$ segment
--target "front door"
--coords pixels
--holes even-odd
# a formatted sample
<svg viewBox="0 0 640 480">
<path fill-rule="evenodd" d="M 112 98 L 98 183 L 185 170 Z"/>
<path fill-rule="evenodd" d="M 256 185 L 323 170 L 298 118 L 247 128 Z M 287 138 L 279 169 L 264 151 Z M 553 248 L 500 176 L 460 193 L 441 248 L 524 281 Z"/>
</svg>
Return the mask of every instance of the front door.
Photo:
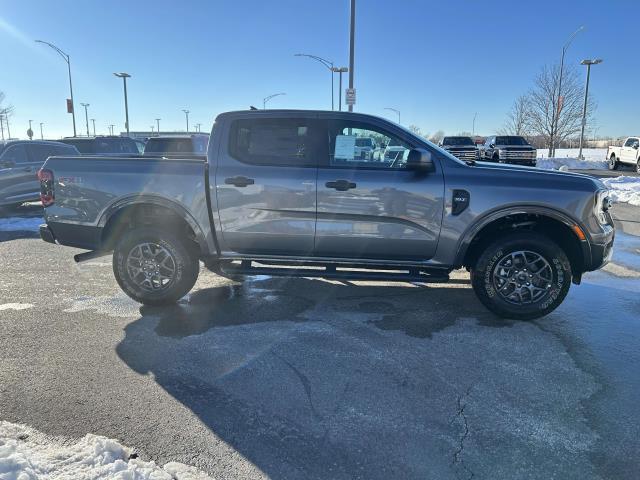
<svg viewBox="0 0 640 480">
<path fill-rule="evenodd" d="M 621 158 L 622 162 L 632 164 L 636 164 L 636 156 L 638 151 L 638 147 L 639 139 L 631 137 L 633 138 L 628 138 L 622 148 L 621 153 Z"/>
<path fill-rule="evenodd" d="M 18 204 L 25 201 L 36 200 L 39 196 L 39 184 L 36 176 L 38 167 L 30 159 L 24 144 L 20 143 L 6 147 L 0 156 L 0 204 Z"/>
<path fill-rule="evenodd" d="M 318 159 L 326 150 L 326 145 L 321 142 L 319 123 L 312 117 L 288 118 L 270 118 L 268 114 L 253 113 L 224 124 L 226 129 L 222 138 L 229 138 L 215 154 L 219 157 L 215 174 L 216 200 L 221 232 L 221 248 L 228 253 L 236 253 L 307 256 L 313 255 L 316 214 L 316 183 Z"/>
<path fill-rule="evenodd" d="M 423 261 L 435 255 L 442 220 L 444 187 L 443 174 L 436 158 L 436 172 L 422 173 L 407 168 L 406 161 L 410 149 L 417 147 L 409 135 L 389 124 L 348 120 L 328 120 L 326 124 L 328 130 L 329 152 L 318 172 L 318 213 L 315 252 L 318 257 L 344 257 L 364 259 Z M 358 138 L 373 138 L 376 150 L 364 156 L 358 147 Z"/>
</svg>

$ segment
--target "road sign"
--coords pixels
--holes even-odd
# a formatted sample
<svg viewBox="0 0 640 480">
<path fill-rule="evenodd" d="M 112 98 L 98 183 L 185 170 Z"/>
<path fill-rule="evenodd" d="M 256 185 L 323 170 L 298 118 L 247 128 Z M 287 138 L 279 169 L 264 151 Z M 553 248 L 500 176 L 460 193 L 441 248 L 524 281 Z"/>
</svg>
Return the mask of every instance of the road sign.
<svg viewBox="0 0 640 480">
<path fill-rule="evenodd" d="M 30 127 L 26 132 L 29 139 L 32 139 L 33 135 L 33 131 Z"/>
<path fill-rule="evenodd" d="M 354 88 L 347 88 L 345 92 L 345 103 L 348 105 L 355 105 L 356 101 L 356 89 Z"/>
<path fill-rule="evenodd" d="M 66 99 L 67 111 L 67 113 L 73 113 L 73 104 L 71 99 Z"/>
</svg>

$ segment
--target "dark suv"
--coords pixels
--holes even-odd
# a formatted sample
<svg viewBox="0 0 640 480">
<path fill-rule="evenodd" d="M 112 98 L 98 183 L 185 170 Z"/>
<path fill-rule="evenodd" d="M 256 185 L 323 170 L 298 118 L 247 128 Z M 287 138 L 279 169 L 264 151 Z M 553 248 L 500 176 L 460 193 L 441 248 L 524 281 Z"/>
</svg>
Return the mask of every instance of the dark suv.
<svg viewBox="0 0 640 480">
<path fill-rule="evenodd" d="M 75 146 L 82 155 L 124 155 L 128 156 L 140 153 L 135 140 L 128 137 L 112 136 L 97 136 L 93 137 L 68 137 L 61 140 L 64 143 Z"/>
<path fill-rule="evenodd" d="M 518 164 L 532 166 L 536 166 L 537 150 L 531 145 L 521 136 L 503 136 L 488 136 L 482 148 L 482 160 L 492 162 Z"/>
<path fill-rule="evenodd" d="M 465 161 L 472 161 L 479 160 L 479 150 L 471 137 L 461 136 L 448 136 L 443 138 L 440 146 L 459 159 Z"/>
<path fill-rule="evenodd" d="M 75 147 L 58 142 L 34 140 L 13 140 L 15 141 L 0 142 L 0 206 L 15 205 L 30 201 L 37 201 L 40 197 L 40 186 L 36 174 L 48 157 L 59 155 L 69 156 L 80 155 Z"/>
</svg>

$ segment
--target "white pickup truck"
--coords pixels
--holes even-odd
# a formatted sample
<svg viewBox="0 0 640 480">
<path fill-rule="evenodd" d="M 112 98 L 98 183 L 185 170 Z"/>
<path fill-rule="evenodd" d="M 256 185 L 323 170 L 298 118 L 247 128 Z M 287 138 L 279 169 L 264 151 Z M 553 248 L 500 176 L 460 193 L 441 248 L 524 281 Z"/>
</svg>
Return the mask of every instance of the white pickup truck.
<svg viewBox="0 0 640 480">
<path fill-rule="evenodd" d="M 608 147 L 607 157 L 609 164 L 609 169 L 614 170 L 618 169 L 620 165 L 633 165 L 638 173 L 640 173 L 640 154 L 639 156 L 640 137 L 628 137 L 624 142 L 622 147 L 612 146 Z"/>
</svg>

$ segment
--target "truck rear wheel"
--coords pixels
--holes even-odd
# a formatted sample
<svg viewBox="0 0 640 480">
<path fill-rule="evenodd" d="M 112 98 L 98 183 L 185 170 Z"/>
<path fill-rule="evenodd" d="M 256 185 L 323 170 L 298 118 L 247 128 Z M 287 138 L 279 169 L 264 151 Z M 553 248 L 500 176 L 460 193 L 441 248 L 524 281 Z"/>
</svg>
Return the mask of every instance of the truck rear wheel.
<svg viewBox="0 0 640 480">
<path fill-rule="evenodd" d="M 148 305 L 162 305 L 174 303 L 190 291 L 197 279 L 199 271 L 199 262 L 197 256 L 179 238 L 168 232 L 154 228 L 144 227 L 134 229 L 126 233 L 117 244 L 114 250 L 113 261 L 113 269 L 116 280 L 124 292 L 130 297 L 138 302 Z"/>
<path fill-rule="evenodd" d="M 522 320 L 529 320 L 545 316 L 559 306 L 567 294 L 571 284 L 572 274 L 570 263 L 565 253 L 555 242 L 543 235 L 530 231 L 510 234 L 490 244 L 481 254 L 471 272 L 472 284 L 476 294 L 485 307 L 500 317 Z"/>
<path fill-rule="evenodd" d="M 617 170 L 619 166 L 619 163 L 616 158 L 615 154 L 612 154 L 610 157 L 608 164 L 609 171 L 610 170 Z"/>
</svg>

